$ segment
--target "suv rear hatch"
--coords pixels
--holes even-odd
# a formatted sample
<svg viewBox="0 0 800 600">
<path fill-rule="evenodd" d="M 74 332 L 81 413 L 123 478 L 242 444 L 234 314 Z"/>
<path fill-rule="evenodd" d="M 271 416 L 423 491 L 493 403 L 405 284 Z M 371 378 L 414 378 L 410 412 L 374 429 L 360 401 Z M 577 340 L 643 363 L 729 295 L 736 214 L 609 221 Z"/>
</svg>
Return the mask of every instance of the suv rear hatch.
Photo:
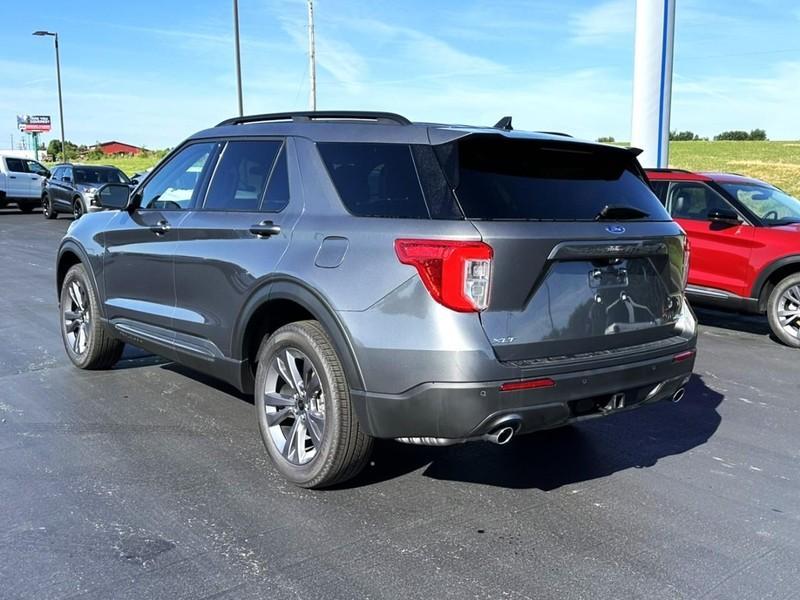
<svg viewBox="0 0 800 600">
<path fill-rule="evenodd" d="M 434 148 L 463 211 L 494 251 L 489 305 L 479 318 L 498 358 L 503 361 L 581 355 L 666 339 L 676 335 L 675 324 L 681 312 L 685 262 L 685 237 L 649 189 L 633 152 L 626 149 L 548 138 L 511 137 L 506 134 L 473 134 Z"/>
</svg>

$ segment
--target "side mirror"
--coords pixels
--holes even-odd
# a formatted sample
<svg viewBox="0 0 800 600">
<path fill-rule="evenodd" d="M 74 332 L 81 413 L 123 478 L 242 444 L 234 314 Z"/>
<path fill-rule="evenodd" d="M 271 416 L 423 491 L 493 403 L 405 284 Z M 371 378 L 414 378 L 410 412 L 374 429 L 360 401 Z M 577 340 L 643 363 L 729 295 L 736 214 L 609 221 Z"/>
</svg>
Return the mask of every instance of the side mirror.
<svg viewBox="0 0 800 600">
<path fill-rule="evenodd" d="M 70 183 L 72 182 L 72 178 L 68 176 L 63 176 L 62 179 L 62 181 L 66 183 Z"/>
<path fill-rule="evenodd" d="M 714 209 L 708 212 L 707 218 L 711 221 L 717 223 L 721 223 L 729 225 L 738 225 L 741 223 L 741 219 L 736 211 L 728 209 Z"/>
<path fill-rule="evenodd" d="M 119 183 L 109 183 L 100 187 L 96 193 L 100 206 L 105 209 L 118 210 L 126 208 L 128 204 L 131 190 L 127 184 Z"/>
</svg>

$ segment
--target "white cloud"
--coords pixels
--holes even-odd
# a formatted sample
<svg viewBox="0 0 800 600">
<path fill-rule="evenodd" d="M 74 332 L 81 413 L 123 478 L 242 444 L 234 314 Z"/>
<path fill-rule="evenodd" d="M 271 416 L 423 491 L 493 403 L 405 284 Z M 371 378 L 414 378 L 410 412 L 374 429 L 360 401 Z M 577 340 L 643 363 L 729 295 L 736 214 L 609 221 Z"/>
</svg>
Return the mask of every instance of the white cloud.
<svg viewBox="0 0 800 600">
<path fill-rule="evenodd" d="M 615 41 L 622 36 L 627 36 L 633 31 L 635 17 L 633 0 L 608 0 L 589 9 L 574 12 L 569 18 L 569 22 L 572 40 L 578 44 L 589 45 L 604 44 Z"/>
<path fill-rule="evenodd" d="M 785 61 L 777 64 L 766 72 L 757 76 L 715 75 L 699 78 L 676 77 L 673 84 L 673 97 L 671 121 L 672 128 L 689 129 L 710 137 L 722 130 L 764 128 L 772 139 L 800 139 L 800 115 L 794 107 L 800 106 L 800 61 Z"/>
</svg>

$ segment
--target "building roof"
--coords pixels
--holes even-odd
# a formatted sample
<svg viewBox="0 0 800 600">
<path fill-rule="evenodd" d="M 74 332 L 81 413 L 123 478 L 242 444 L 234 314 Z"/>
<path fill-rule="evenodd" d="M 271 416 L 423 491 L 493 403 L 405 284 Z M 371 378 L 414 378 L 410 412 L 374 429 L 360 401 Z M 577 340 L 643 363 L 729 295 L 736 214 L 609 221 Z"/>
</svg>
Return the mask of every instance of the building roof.
<svg viewBox="0 0 800 600">
<path fill-rule="evenodd" d="M 114 140 L 110 140 L 112 141 L 101 142 L 97 142 L 97 146 L 105 146 L 113 144 L 116 144 L 133 148 L 141 149 L 141 147 L 131 144 Z"/>
</svg>

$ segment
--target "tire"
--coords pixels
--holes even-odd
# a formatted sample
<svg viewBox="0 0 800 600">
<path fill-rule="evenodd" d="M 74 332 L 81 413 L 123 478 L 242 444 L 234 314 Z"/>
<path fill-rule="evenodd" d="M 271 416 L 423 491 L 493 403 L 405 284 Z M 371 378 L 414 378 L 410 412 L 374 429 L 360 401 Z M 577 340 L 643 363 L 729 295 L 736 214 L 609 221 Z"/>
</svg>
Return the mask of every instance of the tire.
<svg viewBox="0 0 800 600">
<path fill-rule="evenodd" d="M 800 273 L 796 273 L 785 278 L 778 283 L 770 294 L 767 305 L 767 314 L 771 330 L 780 341 L 793 348 L 800 348 Z"/>
<path fill-rule="evenodd" d="M 257 418 L 263 442 L 270 457 L 280 473 L 291 482 L 304 488 L 323 488 L 352 478 L 362 470 L 370 455 L 373 441 L 361 428 L 351 404 L 349 388 L 340 360 L 327 335 L 317 321 L 301 321 L 285 325 L 263 340 L 259 350 L 255 389 Z M 297 388 L 305 388 L 303 393 L 296 393 Z"/>
<path fill-rule="evenodd" d="M 82 200 L 80 197 L 76 197 L 73 199 L 72 210 L 73 216 L 75 220 L 80 219 L 84 215 L 86 211 Z"/>
<path fill-rule="evenodd" d="M 57 218 L 58 214 L 53 207 L 50 199 L 48 195 L 44 193 L 42 200 L 43 216 L 49 220 Z"/>
<path fill-rule="evenodd" d="M 62 283 L 59 306 L 62 339 L 68 356 L 74 365 L 82 369 L 93 370 L 110 369 L 119 359 L 124 348 L 124 343 L 111 337 L 102 324 L 99 309 L 99 299 L 86 270 L 82 264 L 76 264 L 69 269 Z"/>
<path fill-rule="evenodd" d="M 18 206 L 19 210 L 23 213 L 28 214 L 32 213 L 35 207 L 35 205 L 30 203 L 20 203 L 22 204 L 18 204 Z"/>
</svg>

